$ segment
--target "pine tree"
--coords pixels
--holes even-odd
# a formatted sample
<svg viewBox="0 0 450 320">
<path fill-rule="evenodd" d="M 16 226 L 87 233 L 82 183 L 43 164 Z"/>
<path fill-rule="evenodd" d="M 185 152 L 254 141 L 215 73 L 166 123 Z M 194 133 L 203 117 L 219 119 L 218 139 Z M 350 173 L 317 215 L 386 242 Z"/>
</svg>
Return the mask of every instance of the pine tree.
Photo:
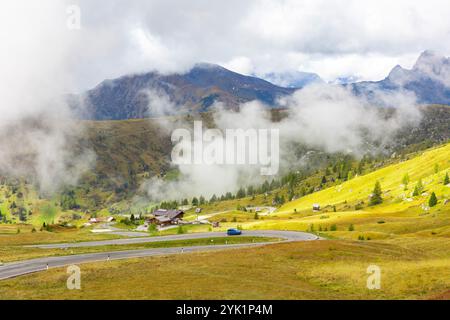
<svg viewBox="0 0 450 320">
<path fill-rule="evenodd" d="M 270 188 L 268 181 L 266 180 L 261 187 L 262 194 L 263 193 L 264 193 L 268 191 L 269 191 L 269 186 Z"/>
<path fill-rule="evenodd" d="M 288 196 L 288 201 L 290 201 L 294 200 L 295 194 L 294 195 L 294 191 L 293 189 L 289 189 Z"/>
<path fill-rule="evenodd" d="M 439 166 L 440 165 L 436 164 L 434 166 L 434 172 L 436 175 L 439 171 Z"/>
<path fill-rule="evenodd" d="M 353 179 L 354 175 L 353 171 L 349 171 L 348 173 L 347 180 L 349 180 Z"/>
<path fill-rule="evenodd" d="M 447 172 L 444 178 L 444 183 L 443 181 L 444 185 L 448 185 L 450 183 L 450 179 L 448 174 Z"/>
<path fill-rule="evenodd" d="M 429 207 L 434 207 L 436 205 L 438 200 L 437 199 L 436 195 L 433 191 L 432 193 L 429 200 Z"/>
<path fill-rule="evenodd" d="M 360 176 L 363 173 L 364 169 L 364 158 L 359 162 L 358 166 L 357 171 Z"/>
<path fill-rule="evenodd" d="M 422 193 L 423 189 L 423 186 L 421 178 L 416 185 L 414 190 L 413 192 L 413 196 L 418 196 Z"/>
<path fill-rule="evenodd" d="M 371 199 L 370 200 L 369 205 L 372 206 L 379 204 L 381 204 L 383 200 L 382 199 L 382 192 L 380 184 L 378 180 L 375 184 Z"/>
<path fill-rule="evenodd" d="M 246 195 L 245 190 L 244 188 L 240 188 L 237 193 L 236 196 L 236 198 L 240 199 L 245 197 Z"/>
<path fill-rule="evenodd" d="M 402 181 L 403 186 L 404 184 L 404 190 L 407 190 L 408 189 L 408 185 L 410 180 L 408 173 L 407 173 L 403 176 Z"/>
</svg>

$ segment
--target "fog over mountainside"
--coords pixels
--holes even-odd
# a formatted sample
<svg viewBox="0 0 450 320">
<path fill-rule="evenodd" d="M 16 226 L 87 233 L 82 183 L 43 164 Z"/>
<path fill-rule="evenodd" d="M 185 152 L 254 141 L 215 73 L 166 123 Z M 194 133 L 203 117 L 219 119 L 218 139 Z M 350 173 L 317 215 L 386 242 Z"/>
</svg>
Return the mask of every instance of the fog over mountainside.
<svg viewBox="0 0 450 320">
<path fill-rule="evenodd" d="M 240 119 L 245 113 L 227 112 L 215 113 L 211 112 L 203 113 L 195 116 L 185 115 L 175 117 L 143 119 L 116 121 L 83 121 L 84 132 L 83 137 L 79 142 L 80 147 L 88 147 L 94 151 L 96 156 L 95 165 L 81 182 L 92 187 L 92 192 L 96 189 L 114 193 L 121 198 L 131 191 L 136 190 L 144 183 L 145 192 L 152 190 L 152 195 L 165 195 L 164 190 L 177 190 L 174 194 L 191 192 L 198 196 L 193 184 L 187 178 L 196 168 L 185 166 L 180 170 L 171 164 L 171 153 L 173 146 L 170 138 L 171 130 L 178 127 L 192 128 L 192 120 L 201 120 L 205 127 L 221 127 L 234 122 L 234 126 L 242 124 Z M 442 106 L 429 106 L 420 108 L 421 122 L 403 126 L 392 135 L 386 146 L 377 148 L 386 156 L 390 156 L 396 152 L 409 148 L 414 151 L 417 146 L 428 147 L 437 144 L 447 142 L 450 138 L 450 107 Z M 297 138 L 293 137 L 288 140 L 299 141 L 294 144 L 286 143 L 284 149 L 284 157 L 281 165 L 281 174 L 298 166 L 302 167 L 313 166 L 318 163 L 320 158 L 326 159 L 327 154 L 319 147 L 300 143 L 303 134 L 299 134 Z M 261 110 L 261 118 L 278 120 L 288 118 L 288 109 L 279 109 L 271 111 L 257 109 L 257 115 Z M 200 167 L 198 178 L 197 182 L 204 178 L 205 187 L 220 182 L 219 178 L 211 180 L 210 175 Z M 164 184 L 165 181 L 174 179 L 187 181 L 184 188 L 174 183 Z M 226 191 L 232 191 L 241 181 L 233 179 Z M 242 175 L 243 184 L 247 185 L 248 175 Z M 310 151 L 316 152 L 314 157 L 304 156 Z M 327 132 L 337 134 L 336 128 Z M 247 110 L 247 115 L 256 106 Z M 298 133 L 300 127 L 294 124 Z M 234 177 L 228 174 L 227 179 Z M 74 149 L 78 151 L 78 143 Z M 205 189 L 199 188 L 199 193 Z M 315 122 L 311 121 L 312 128 Z M 245 168 L 241 167 L 239 173 Z"/>
<path fill-rule="evenodd" d="M 124 189 L 131 177 L 135 178 L 134 189 L 146 178 L 152 176 L 164 176 L 170 169 L 170 131 L 179 126 L 192 126 L 192 119 L 171 125 L 164 116 L 212 113 L 215 125 L 221 129 L 237 127 L 246 128 L 255 127 L 276 128 L 280 130 L 283 168 L 299 163 L 301 156 L 291 152 L 290 144 L 294 142 L 328 152 L 344 152 L 360 155 L 368 151 L 381 151 L 397 133 L 407 126 L 418 125 L 422 116 L 415 106 L 422 103 L 445 102 L 448 92 L 448 60 L 426 51 L 411 71 L 397 68 L 382 84 L 371 83 L 370 93 L 361 95 L 362 89 L 317 82 L 307 83 L 301 88 L 282 87 L 256 77 L 246 76 L 212 64 L 198 64 L 186 72 L 171 73 L 153 72 L 128 75 L 117 79 L 105 81 L 85 94 L 69 96 L 69 104 L 62 97 L 73 89 L 73 70 L 78 68 L 78 61 L 70 56 L 74 52 L 80 52 L 82 34 L 66 29 L 65 5 L 30 5 L 25 2 L 9 2 L 11 8 L 2 12 L 4 30 L 18 29 L 15 36 L 6 37 L 4 43 L 9 49 L 0 52 L 4 76 L 0 80 L 1 111 L 0 126 L 0 175 L 21 178 L 33 183 L 44 193 L 51 193 L 75 186 L 81 181 L 109 190 Z M 181 169 L 180 181 L 184 181 L 186 188 L 179 188 L 187 193 L 230 191 L 240 185 L 243 177 L 256 177 L 244 168 L 231 168 L 215 167 L 208 171 L 186 167 Z M 114 130 L 99 121 L 87 122 L 78 120 L 81 114 L 82 119 L 99 120 L 125 120 L 155 116 L 158 125 L 146 131 L 144 122 L 138 133 L 132 122 L 123 125 L 126 134 L 123 139 L 112 134 Z M 284 109 L 287 116 L 274 123 L 268 120 L 266 114 L 271 109 Z M 212 175 L 226 178 L 228 182 L 205 191 Z M 387 118 L 373 106 L 378 103 L 394 109 L 393 115 Z M 12 18 L 4 12 L 15 13 L 22 19 Z M 36 37 L 29 39 L 30 31 L 35 32 Z M 41 17 L 47 17 L 43 25 Z M 91 54 L 97 58 L 95 49 Z"/>
<path fill-rule="evenodd" d="M 153 72 L 124 76 L 118 79 L 106 80 L 94 88 L 80 95 L 69 95 L 69 101 L 73 109 L 79 110 L 79 116 L 84 119 L 101 120 L 118 120 L 208 111 L 218 102 L 222 103 L 225 108 L 236 110 L 240 104 L 256 100 L 271 108 L 279 108 L 281 99 L 308 85 L 324 83 L 318 75 L 308 73 L 294 72 L 268 73 L 264 78 L 277 84 L 276 85 L 256 77 L 245 76 L 217 65 L 204 63 L 195 65 L 191 70 L 186 73 L 162 74 Z M 403 92 L 409 92 L 415 95 L 419 104 L 450 104 L 450 64 L 448 59 L 426 50 L 421 55 L 412 69 L 408 70 L 397 65 L 384 80 L 376 82 L 359 82 L 342 85 L 351 90 L 355 95 L 372 100 L 375 104 L 380 102 L 375 95 L 381 92 L 391 95 Z M 149 91 L 165 96 L 177 107 L 163 112 L 159 109 L 149 108 L 153 95 L 149 95 Z"/>
<path fill-rule="evenodd" d="M 270 105 L 274 105 L 279 97 L 292 93 L 294 89 L 279 87 L 259 78 L 241 75 L 217 65 L 202 63 L 195 66 L 188 72 L 184 74 L 172 74 L 166 75 L 154 72 L 126 76 L 112 80 L 106 80 L 93 89 L 80 96 L 70 96 L 69 99 L 75 109 L 80 109 L 79 101 L 83 102 L 81 117 L 86 119 L 101 120 L 117 120 L 165 115 L 169 114 L 167 110 L 161 114 L 161 109 L 148 108 L 152 101 L 147 91 L 158 92 L 167 97 L 180 109 L 172 109 L 170 114 L 208 111 L 215 102 L 220 102 L 232 109 L 237 107 L 242 103 L 257 100 Z"/>
<path fill-rule="evenodd" d="M 66 21 L 65 13 L 66 7 L 64 1 L 56 2 L 43 1 L 38 3 L 23 1 L 3 1 L 0 16 L 0 28 L 2 32 L 2 49 L 0 53 L 2 76 L 0 80 L 0 176 L 19 177 L 36 185 L 42 193 L 50 194 L 58 191 L 65 186 L 72 186 L 77 184 L 81 176 L 94 162 L 95 156 L 89 149 L 81 148 L 74 152 L 74 144 L 84 132 L 82 124 L 77 122 L 62 94 L 72 87 L 71 73 L 67 71 L 69 63 L 67 56 L 73 51 L 75 43 L 65 25 Z"/>
<path fill-rule="evenodd" d="M 255 100 L 242 104 L 235 110 L 226 108 L 222 103 L 214 104 L 213 118 L 215 127 L 224 132 L 229 129 L 276 129 L 279 133 L 279 158 L 281 173 L 310 164 L 304 154 L 296 152 L 300 145 L 305 146 L 307 150 L 318 150 L 325 153 L 344 153 L 359 158 L 366 154 L 387 154 L 393 147 L 396 134 L 408 126 L 415 127 L 419 125 L 422 118 L 421 112 L 417 105 L 415 95 L 410 92 L 376 92 L 376 101 L 387 108 L 380 108 L 364 97 L 356 96 L 344 87 L 324 84 L 313 84 L 279 99 L 278 103 L 285 111 L 285 116 L 278 121 L 272 121 L 268 115 L 267 105 Z M 180 174 L 176 181 L 165 181 L 153 178 L 145 184 L 151 198 L 159 200 L 177 197 L 190 197 L 200 194 L 207 196 L 236 190 L 243 185 L 260 183 L 267 178 L 259 174 L 259 167 L 250 165 L 237 165 L 215 164 L 204 165 L 189 164 L 178 166 Z M 176 125 L 192 129 L 192 119 Z M 166 120 L 160 125 L 167 129 Z"/>
</svg>

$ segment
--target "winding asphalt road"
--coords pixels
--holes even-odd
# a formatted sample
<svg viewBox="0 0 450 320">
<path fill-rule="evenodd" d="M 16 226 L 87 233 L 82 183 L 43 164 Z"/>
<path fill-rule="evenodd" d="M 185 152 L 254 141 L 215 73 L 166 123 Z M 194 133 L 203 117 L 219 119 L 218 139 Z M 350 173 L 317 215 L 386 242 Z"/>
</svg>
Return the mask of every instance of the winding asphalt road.
<svg viewBox="0 0 450 320">
<path fill-rule="evenodd" d="M 11 278 L 26 274 L 45 270 L 49 268 L 59 267 L 90 262 L 144 257 L 161 255 L 176 254 L 180 254 L 186 252 L 218 250 L 223 249 L 267 245 L 275 242 L 266 242 L 264 243 L 253 243 L 222 245 L 215 245 L 182 247 L 157 248 L 106 252 L 50 257 L 46 257 L 9 263 L 0 266 L 0 280 Z M 72 243 L 37 245 L 27 247 L 43 248 L 47 249 L 62 248 L 86 247 L 112 245 L 136 244 L 150 242 L 182 240 L 221 237 L 225 236 L 223 232 L 210 232 L 206 233 L 198 233 L 155 237 L 120 239 L 96 241 Z M 266 237 L 279 238 L 284 239 L 285 242 L 319 240 L 317 236 L 308 233 L 289 231 L 272 231 L 262 230 L 260 231 L 247 231 L 243 232 L 242 236 Z"/>
</svg>

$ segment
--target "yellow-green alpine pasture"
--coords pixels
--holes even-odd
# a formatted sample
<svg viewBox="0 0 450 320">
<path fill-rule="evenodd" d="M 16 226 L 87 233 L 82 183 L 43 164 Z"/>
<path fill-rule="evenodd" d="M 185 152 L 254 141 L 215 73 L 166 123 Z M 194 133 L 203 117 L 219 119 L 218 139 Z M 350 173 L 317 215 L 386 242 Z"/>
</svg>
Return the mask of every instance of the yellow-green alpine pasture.
<svg viewBox="0 0 450 320">
<path fill-rule="evenodd" d="M 387 166 L 366 175 L 356 177 L 339 185 L 316 192 L 285 204 L 272 213 L 268 209 L 240 211 L 235 206 L 261 205 L 261 198 L 248 198 L 220 203 L 220 207 L 206 206 L 202 214 L 221 225 L 214 231 L 235 227 L 245 230 L 256 229 L 271 229 L 308 231 L 320 235 L 323 240 L 316 241 L 273 244 L 254 248 L 236 249 L 117 261 L 94 263 L 82 265 L 82 290 L 70 290 L 66 288 L 67 275 L 63 267 L 0 282 L 0 298 L 37 299 L 59 298 L 70 299 L 86 298 L 93 299 L 357 299 L 450 299 L 450 192 L 450 185 L 444 185 L 445 174 L 450 171 L 450 143 L 426 151 L 408 160 Z M 380 289 L 367 288 L 368 268 L 375 264 L 381 271 Z M 381 185 L 382 204 L 370 206 L 370 198 L 377 180 Z M 430 207 L 429 200 L 433 191 L 437 197 L 437 204 Z M 201 228 L 187 228 L 186 232 L 208 231 Z M 420 180 L 422 187 L 417 195 L 412 195 Z M 320 210 L 312 210 L 315 204 L 320 205 Z M 194 219 L 195 214 L 191 212 L 187 219 Z"/>
</svg>

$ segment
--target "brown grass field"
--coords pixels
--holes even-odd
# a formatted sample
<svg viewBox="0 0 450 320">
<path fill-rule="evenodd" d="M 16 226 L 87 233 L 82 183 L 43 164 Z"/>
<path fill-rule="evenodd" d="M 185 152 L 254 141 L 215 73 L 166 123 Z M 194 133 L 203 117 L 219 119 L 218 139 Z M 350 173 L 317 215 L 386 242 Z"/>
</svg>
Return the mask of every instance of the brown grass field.
<svg viewBox="0 0 450 320">
<path fill-rule="evenodd" d="M 409 241 L 403 239 L 402 243 L 375 241 L 345 241 L 337 240 L 275 244 L 257 248 L 231 249 L 218 252 L 205 252 L 89 264 L 81 265 L 81 290 L 67 290 L 66 285 L 67 275 L 64 267 L 0 282 L 0 298 L 5 299 L 448 299 L 450 287 L 450 256 L 448 239 L 429 239 Z M 381 290 L 370 290 L 366 288 L 367 266 L 375 264 L 381 268 Z"/>
</svg>

